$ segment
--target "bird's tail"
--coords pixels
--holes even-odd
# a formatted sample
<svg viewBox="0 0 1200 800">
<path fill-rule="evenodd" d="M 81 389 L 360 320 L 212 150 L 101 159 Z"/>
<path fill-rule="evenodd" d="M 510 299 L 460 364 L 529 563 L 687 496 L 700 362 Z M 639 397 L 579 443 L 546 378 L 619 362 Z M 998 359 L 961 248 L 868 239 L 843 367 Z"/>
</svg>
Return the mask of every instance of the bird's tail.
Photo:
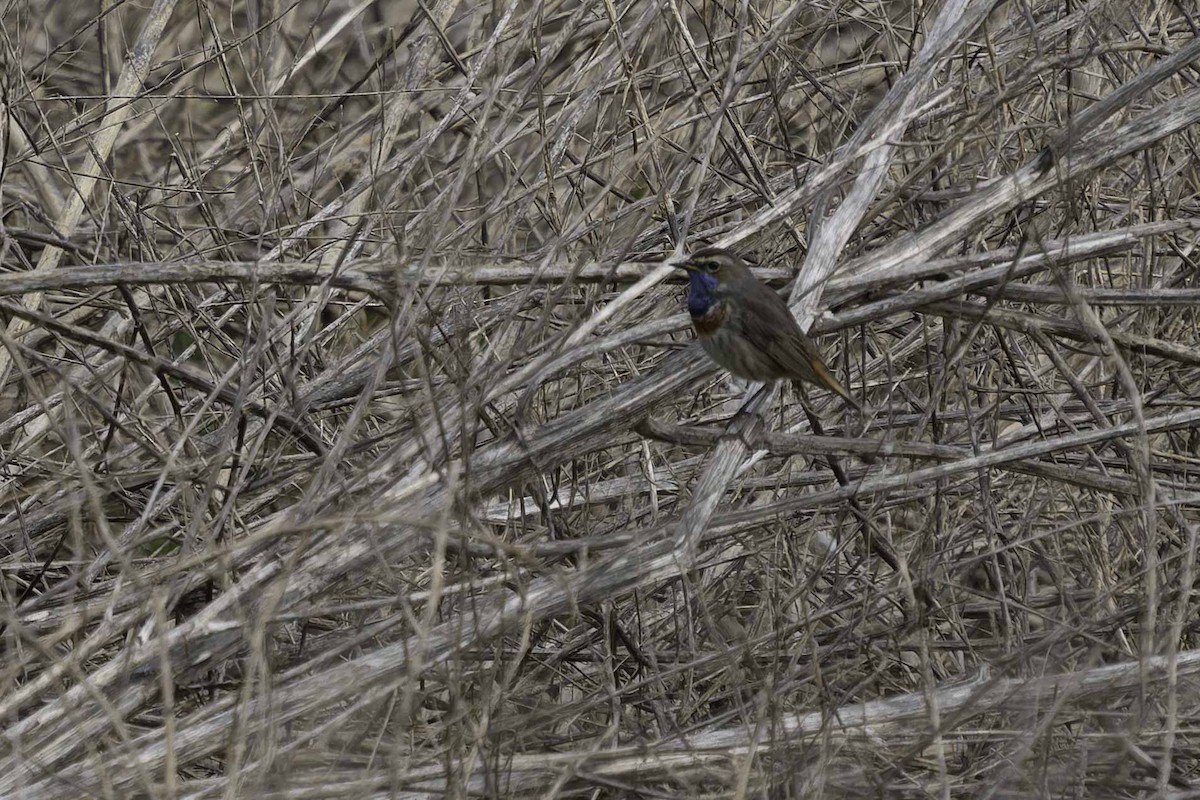
<svg viewBox="0 0 1200 800">
<path fill-rule="evenodd" d="M 811 365 L 817 378 L 817 383 L 834 392 L 848 405 L 861 414 L 863 410 L 861 406 L 850 393 L 847 388 L 840 383 L 820 360 L 814 359 Z M 797 391 L 800 391 L 799 381 L 794 381 Z"/>
<path fill-rule="evenodd" d="M 854 438 L 861 438 L 869 423 L 866 418 L 861 405 L 851 396 L 846 388 L 832 376 L 824 365 L 817 363 L 815 370 L 820 384 L 833 391 L 848 405 L 854 409 L 863 420 L 863 428 Z M 807 414 L 810 414 L 810 421 L 814 419 L 807 403 L 805 390 L 802 381 L 796 380 L 793 385 Z M 875 464 L 876 458 L 872 453 L 858 453 L 857 457 L 866 464 Z M 815 426 L 814 432 L 820 433 Z"/>
</svg>

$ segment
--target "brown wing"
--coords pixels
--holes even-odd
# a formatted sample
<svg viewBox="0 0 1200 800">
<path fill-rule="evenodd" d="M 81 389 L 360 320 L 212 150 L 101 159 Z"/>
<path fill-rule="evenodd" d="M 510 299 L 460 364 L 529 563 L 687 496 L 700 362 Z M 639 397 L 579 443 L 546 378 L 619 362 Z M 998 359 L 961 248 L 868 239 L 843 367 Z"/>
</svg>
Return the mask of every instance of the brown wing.
<svg viewBox="0 0 1200 800">
<path fill-rule="evenodd" d="M 812 341 L 801 329 L 782 298 L 761 283 L 756 288 L 762 290 L 750 293 L 751 299 L 745 306 L 746 312 L 740 321 L 745 335 L 753 341 L 758 342 L 764 351 L 778 366 L 781 374 L 827 388 L 837 394 L 850 404 L 857 407 L 857 403 L 847 390 L 829 371 Z"/>
</svg>

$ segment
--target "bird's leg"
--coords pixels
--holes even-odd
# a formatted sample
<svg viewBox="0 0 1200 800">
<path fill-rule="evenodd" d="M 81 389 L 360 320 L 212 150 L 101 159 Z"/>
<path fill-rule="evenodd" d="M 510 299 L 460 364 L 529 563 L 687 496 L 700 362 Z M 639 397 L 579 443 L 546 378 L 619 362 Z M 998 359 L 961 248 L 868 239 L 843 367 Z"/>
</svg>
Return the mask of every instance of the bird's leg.
<svg viewBox="0 0 1200 800">
<path fill-rule="evenodd" d="M 741 438 L 748 448 L 753 449 L 757 447 L 754 441 L 759 434 L 763 423 L 762 412 L 774 396 L 775 382 L 768 382 L 758 387 L 742 405 L 726 426 L 726 435 L 733 435 Z"/>
<path fill-rule="evenodd" d="M 875 553 L 897 573 L 903 574 L 899 560 L 885 534 L 875 526 L 856 498 L 850 497 L 849 502 L 850 508 L 862 525 L 862 534 L 868 549 Z M 815 435 L 823 435 L 823 428 L 818 417 L 812 409 L 803 386 L 797 383 L 796 388 L 802 408 Z M 825 459 L 840 486 L 845 487 L 850 485 L 848 477 L 840 462 L 835 456 L 829 455 Z"/>
<path fill-rule="evenodd" d="M 748 417 L 760 416 L 765 407 L 773 396 L 774 382 L 758 384 L 758 388 L 748 393 L 747 398 L 741 402 L 736 412 L 730 417 L 726 423 L 727 428 L 731 428 L 737 423 L 746 421 Z M 752 387 L 758 382 L 751 382 Z"/>
<path fill-rule="evenodd" d="M 734 418 L 749 414 L 754 415 L 760 415 L 770 399 L 774 385 L 771 381 L 760 385 L 741 406 Z"/>
</svg>

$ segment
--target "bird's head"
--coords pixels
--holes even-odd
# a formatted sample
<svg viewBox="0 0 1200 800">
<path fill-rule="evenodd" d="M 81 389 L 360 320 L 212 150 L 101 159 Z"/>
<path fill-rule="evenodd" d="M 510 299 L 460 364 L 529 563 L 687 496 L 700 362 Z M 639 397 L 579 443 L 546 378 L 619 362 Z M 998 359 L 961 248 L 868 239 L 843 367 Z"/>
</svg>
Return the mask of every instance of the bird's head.
<svg viewBox="0 0 1200 800">
<path fill-rule="evenodd" d="M 728 285 L 748 278 L 753 279 L 748 266 L 741 258 L 727 250 L 716 248 L 705 248 L 692 253 L 680 266 L 687 271 L 694 282 L 698 275 L 706 283 L 714 285 Z"/>
<path fill-rule="evenodd" d="M 704 248 L 691 254 L 679 267 L 687 271 L 689 276 L 689 286 L 688 301 L 689 311 L 695 316 L 700 316 L 707 312 L 711 306 L 720 301 L 720 297 L 732 287 L 743 282 L 755 280 L 748 266 L 741 258 L 726 250 L 715 248 Z"/>
</svg>

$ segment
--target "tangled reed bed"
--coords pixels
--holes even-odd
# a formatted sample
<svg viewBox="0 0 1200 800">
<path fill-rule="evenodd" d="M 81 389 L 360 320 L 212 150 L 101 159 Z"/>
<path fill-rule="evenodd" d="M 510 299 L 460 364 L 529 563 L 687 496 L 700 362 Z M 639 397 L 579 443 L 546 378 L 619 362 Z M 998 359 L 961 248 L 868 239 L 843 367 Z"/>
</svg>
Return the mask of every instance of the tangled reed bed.
<svg viewBox="0 0 1200 800">
<path fill-rule="evenodd" d="M 3 8 L 5 137 L 0 238 L 0 493 L 1 796 L 341 798 L 444 796 L 1188 796 L 1197 781 L 1196 549 L 1200 355 L 1197 330 L 1197 24 L 1184 4 L 908 3 L 300 3 L 286 6 L 161 0 L 107 10 L 13 2 Z M 819 436 L 794 396 L 775 397 L 760 418 L 734 415 L 744 394 L 691 347 L 680 284 L 659 261 L 704 242 L 738 248 L 780 288 L 869 411 L 861 419 L 814 395 Z M 833 455 L 849 472 L 840 486 L 825 463 Z"/>
</svg>

